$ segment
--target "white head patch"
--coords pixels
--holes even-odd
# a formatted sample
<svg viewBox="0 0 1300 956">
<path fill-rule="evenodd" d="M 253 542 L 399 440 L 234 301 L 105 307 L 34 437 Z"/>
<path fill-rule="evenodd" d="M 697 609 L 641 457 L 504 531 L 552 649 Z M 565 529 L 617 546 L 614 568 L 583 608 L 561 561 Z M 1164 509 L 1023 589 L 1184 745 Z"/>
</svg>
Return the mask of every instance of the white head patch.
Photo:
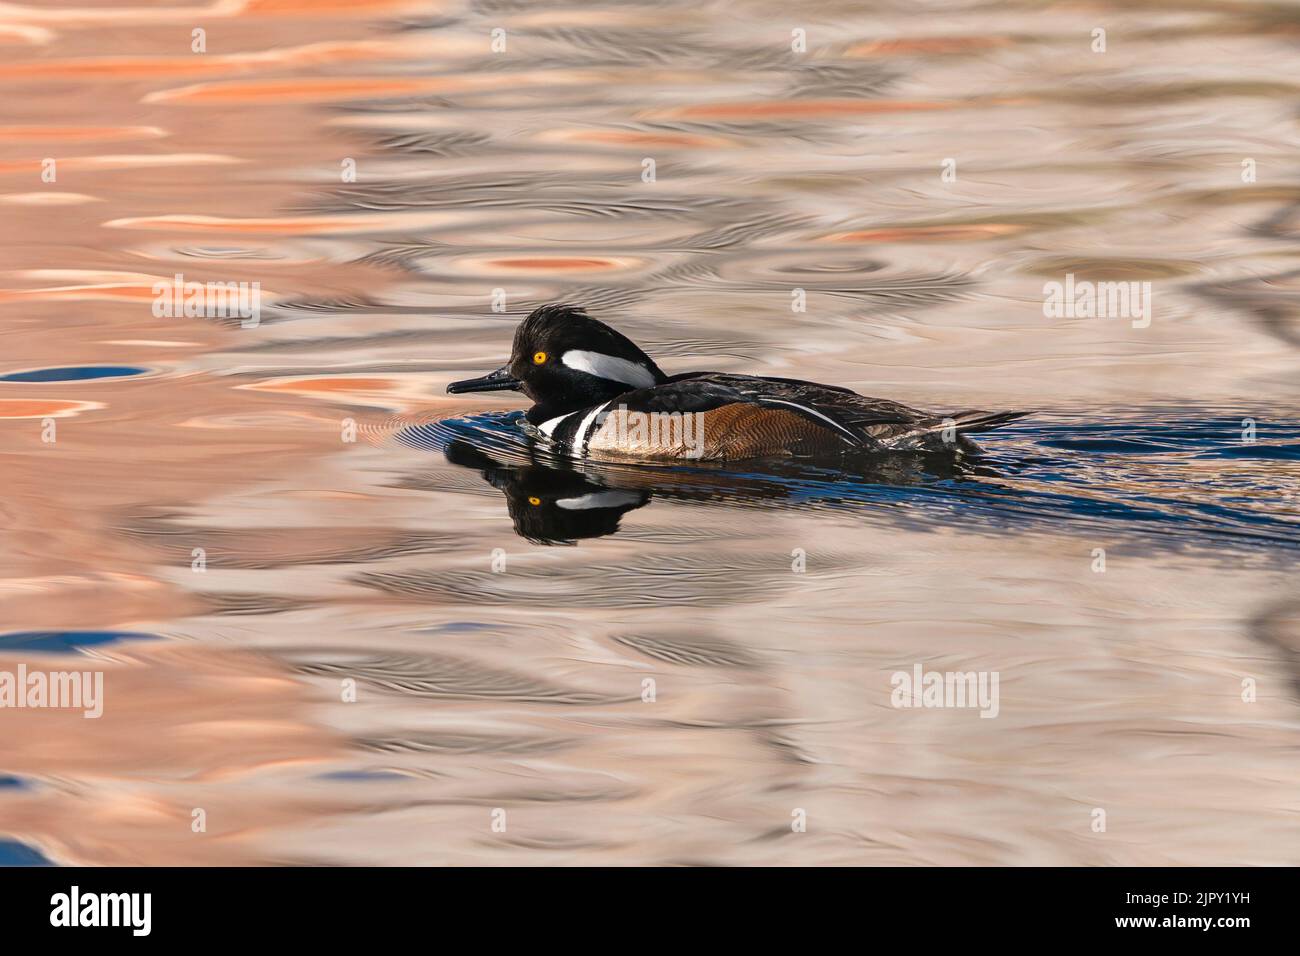
<svg viewBox="0 0 1300 956">
<path fill-rule="evenodd" d="M 582 350 L 568 350 L 562 356 L 561 361 L 567 367 L 590 374 L 602 379 L 620 382 L 636 388 L 652 387 L 655 383 L 654 375 L 645 365 L 597 352 Z"/>
</svg>

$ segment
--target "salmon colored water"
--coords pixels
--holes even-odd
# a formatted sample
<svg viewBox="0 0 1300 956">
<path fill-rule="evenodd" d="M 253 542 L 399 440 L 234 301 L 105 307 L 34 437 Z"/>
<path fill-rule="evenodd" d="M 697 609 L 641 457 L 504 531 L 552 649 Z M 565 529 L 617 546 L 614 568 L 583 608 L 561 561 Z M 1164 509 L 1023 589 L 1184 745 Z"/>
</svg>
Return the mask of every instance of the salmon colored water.
<svg viewBox="0 0 1300 956">
<path fill-rule="evenodd" d="M 304 0 L 102 3 L 0 3 L 0 669 L 102 671 L 104 712 L 0 707 L 0 864 L 20 846 L 55 864 L 1282 864 L 1296 861 L 1300 726 L 1300 234 L 1295 7 L 1265 3 L 863 4 L 544 4 Z M 988 460 L 969 474 L 878 473 L 830 478 L 747 467 L 727 476 L 627 469 L 577 473 L 534 463 L 508 415 L 522 395 L 445 395 L 445 384 L 497 368 L 522 315 L 545 301 L 576 301 L 641 344 L 669 372 L 706 368 L 810 379 L 931 408 L 1030 408 L 1037 414 L 987 438 Z M 998 710 L 898 707 L 894 676 L 915 669 L 998 675 Z M 1150 282 L 1147 317 L 1049 315 L 1044 285 L 1070 282 Z M 158 315 L 157 288 L 184 282 L 259 284 L 260 317 Z M 558 482 L 569 496 L 616 490 L 618 508 L 577 518 L 541 507 Z"/>
</svg>

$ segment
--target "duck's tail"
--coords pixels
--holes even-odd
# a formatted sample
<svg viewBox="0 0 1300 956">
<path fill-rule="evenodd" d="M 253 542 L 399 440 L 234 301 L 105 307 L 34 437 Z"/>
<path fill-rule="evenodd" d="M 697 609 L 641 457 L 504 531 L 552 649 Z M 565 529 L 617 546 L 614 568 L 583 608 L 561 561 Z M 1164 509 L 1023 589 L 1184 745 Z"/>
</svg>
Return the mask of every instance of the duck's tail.
<svg viewBox="0 0 1300 956">
<path fill-rule="evenodd" d="M 941 432 L 950 427 L 958 434 L 985 432 L 1032 414 L 1030 411 L 992 412 L 969 410 L 948 415 L 929 430 Z"/>
<path fill-rule="evenodd" d="M 919 422 L 905 432 L 892 436 L 884 444 L 896 449 L 937 448 L 936 439 L 946 445 L 955 444 L 958 437 L 968 434 L 989 431 L 1032 413 L 1027 411 L 1003 412 L 990 412 L 979 410 L 968 410 Z"/>
</svg>

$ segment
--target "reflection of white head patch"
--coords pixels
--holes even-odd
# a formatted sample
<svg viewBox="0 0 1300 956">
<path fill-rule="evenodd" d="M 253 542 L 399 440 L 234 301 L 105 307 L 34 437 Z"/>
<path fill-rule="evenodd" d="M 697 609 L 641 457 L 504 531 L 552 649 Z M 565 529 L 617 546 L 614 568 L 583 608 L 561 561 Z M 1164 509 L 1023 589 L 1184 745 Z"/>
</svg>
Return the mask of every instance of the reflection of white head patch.
<svg viewBox="0 0 1300 956">
<path fill-rule="evenodd" d="M 559 499 L 555 502 L 558 507 L 567 510 L 581 510 L 616 507 L 639 503 L 643 497 L 638 493 L 616 490 L 607 490 L 587 494 L 576 498 Z"/>
<path fill-rule="evenodd" d="M 655 383 L 654 375 L 648 368 L 641 364 L 601 353 L 583 350 L 569 350 L 564 353 L 561 360 L 565 366 L 590 374 L 602 379 L 620 382 L 638 388 L 652 387 Z"/>
</svg>

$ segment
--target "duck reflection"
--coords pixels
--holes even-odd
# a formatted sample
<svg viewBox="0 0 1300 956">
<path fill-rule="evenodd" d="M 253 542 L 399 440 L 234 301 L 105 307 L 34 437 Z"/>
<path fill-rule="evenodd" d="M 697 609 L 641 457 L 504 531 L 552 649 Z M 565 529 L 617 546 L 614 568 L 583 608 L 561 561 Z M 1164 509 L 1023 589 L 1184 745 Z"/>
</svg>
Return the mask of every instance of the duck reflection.
<svg viewBox="0 0 1300 956">
<path fill-rule="evenodd" d="M 450 463 L 477 471 L 506 497 L 507 509 L 517 534 L 533 542 L 543 544 L 569 544 L 618 532 L 623 514 L 647 505 L 653 497 L 721 503 L 828 504 L 870 501 L 873 487 L 906 487 L 976 475 L 994 475 L 991 470 L 960 454 L 893 454 L 878 457 L 762 463 L 763 471 L 743 472 L 714 467 L 668 468 L 561 459 L 531 447 L 526 456 L 489 451 L 462 439 L 453 439 L 445 445 L 445 456 Z"/>
<path fill-rule="evenodd" d="M 479 471 L 487 482 L 505 494 L 508 511 L 517 534 L 531 541 L 548 544 L 564 544 L 616 533 L 622 514 L 646 504 L 651 498 L 650 491 L 603 486 L 576 471 L 546 466 L 540 463 L 510 464 L 496 459 L 465 441 L 457 440 L 447 445 L 446 456 L 451 463 Z"/>
</svg>

